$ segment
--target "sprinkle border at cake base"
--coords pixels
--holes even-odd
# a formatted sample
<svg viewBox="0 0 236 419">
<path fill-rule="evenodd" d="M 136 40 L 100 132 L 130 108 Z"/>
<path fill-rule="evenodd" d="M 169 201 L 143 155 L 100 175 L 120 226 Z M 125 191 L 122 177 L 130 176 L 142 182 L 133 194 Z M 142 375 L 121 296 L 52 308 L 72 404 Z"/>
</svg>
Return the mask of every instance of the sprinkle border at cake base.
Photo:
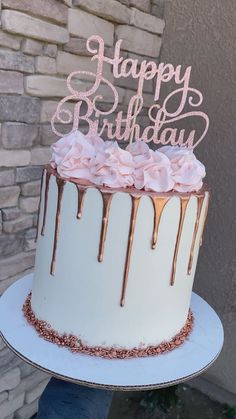
<svg viewBox="0 0 236 419">
<path fill-rule="evenodd" d="M 122 359 L 142 357 L 155 356 L 171 351 L 183 344 L 190 334 L 193 328 L 194 320 L 193 313 L 189 309 L 187 320 L 185 324 L 178 334 L 175 335 L 170 341 L 162 343 L 156 346 L 139 347 L 131 349 L 108 347 L 97 347 L 99 346 L 92 347 L 84 344 L 79 337 L 71 334 L 61 334 L 56 331 L 45 321 L 38 319 L 32 309 L 31 300 L 32 293 L 30 291 L 22 308 L 25 317 L 30 325 L 34 327 L 39 336 L 50 342 L 58 345 L 59 346 L 65 347 L 74 353 L 82 353 L 88 355 L 101 357 L 109 359 Z"/>
</svg>

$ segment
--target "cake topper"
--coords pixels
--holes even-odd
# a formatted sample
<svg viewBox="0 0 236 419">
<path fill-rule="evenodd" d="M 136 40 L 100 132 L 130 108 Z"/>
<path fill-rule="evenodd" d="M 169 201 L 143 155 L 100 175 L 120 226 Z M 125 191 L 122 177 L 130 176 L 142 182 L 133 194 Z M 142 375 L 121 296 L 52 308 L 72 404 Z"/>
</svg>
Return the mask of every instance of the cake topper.
<svg viewBox="0 0 236 419">
<path fill-rule="evenodd" d="M 203 96 L 200 91 L 190 86 L 191 65 L 184 70 L 180 64 L 175 67 L 171 64 L 157 63 L 145 60 L 139 63 L 137 59 L 128 58 L 124 59 L 121 55 L 122 40 L 118 40 L 115 45 L 113 58 L 107 57 L 105 53 L 105 47 L 103 39 L 99 36 L 93 35 L 87 41 L 87 50 L 92 54 L 91 61 L 97 61 L 96 73 L 78 70 L 71 73 L 67 79 L 67 86 L 70 93 L 60 101 L 51 122 L 53 132 L 60 136 L 65 135 L 57 130 L 55 124 L 59 122 L 65 124 L 72 124 L 72 131 L 79 129 L 81 123 L 87 122 L 88 130 L 87 135 L 92 136 L 97 135 L 101 136 L 106 132 L 107 139 L 115 139 L 119 141 L 127 141 L 140 140 L 165 145 L 178 145 L 193 149 L 202 141 L 208 131 L 209 121 L 208 115 L 200 110 L 195 110 L 203 103 Z M 137 90 L 131 98 L 127 107 L 127 114 L 125 115 L 123 110 L 117 111 L 119 100 L 118 90 L 109 80 L 104 77 L 103 72 L 105 62 L 111 66 L 114 79 L 131 77 L 137 80 Z M 144 106 L 143 89 L 146 80 L 153 80 L 153 104 L 148 110 L 150 125 L 143 128 L 138 124 L 137 119 Z M 203 120 L 204 126 L 202 133 L 198 134 L 194 128 L 188 134 L 184 128 L 178 128 L 173 124 L 186 118 L 199 118 Z M 113 101 L 108 110 L 98 108 L 103 99 L 103 94 L 98 92 L 101 86 L 106 86 L 113 97 Z M 177 87 L 167 95 L 161 104 L 159 103 L 162 84 L 170 82 L 174 83 Z M 78 91 L 78 79 L 85 75 L 91 77 L 94 82 L 84 84 L 90 88 L 86 91 Z M 73 102 L 74 108 L 73 112 L 65 106 L 67 102 Z M 109 121 L 108 116 L 117 112 L 115 121 Z M 186 111 L 186 106 L 194 109 Z"/>
</svg>

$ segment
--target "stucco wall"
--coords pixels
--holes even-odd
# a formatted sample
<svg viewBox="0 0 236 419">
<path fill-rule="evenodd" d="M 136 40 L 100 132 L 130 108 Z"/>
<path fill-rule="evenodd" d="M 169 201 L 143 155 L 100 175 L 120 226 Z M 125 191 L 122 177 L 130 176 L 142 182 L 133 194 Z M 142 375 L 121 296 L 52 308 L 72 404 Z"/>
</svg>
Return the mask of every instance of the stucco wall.
<svg viewBox="0 0 236 419">
<path fill-rule="evenodd" d="M 235 204 L 236 176 L 235 160 L 236 154 L 236 79 L 236 51 L 235 47 L 236 31 L 236 5 L 234 1 L 210 0 L 165 0 L 165 17 L 166 25 L 161 56 L 161 61 L 175 64 L 192 65 L 192 85 L 202 91 L 204 95 L 204 110 L 210 117 L 210 129 L 206 138 L 196 151 L 200 159 L 205 163 L 207 171 L 207 180 L 212 190 L 212 196 L 202 250 L 200 255 L 195 284 L 195 290 L 212 305 L 219 314 L 223 322 L 225 330 L 225 343 L 223 351 L 218 360 L 205 375 L 208 379 L 230 391 L 236 394 L 236 358 L 235 354 L 236 340 L 236 231 Z"/>
</svg>

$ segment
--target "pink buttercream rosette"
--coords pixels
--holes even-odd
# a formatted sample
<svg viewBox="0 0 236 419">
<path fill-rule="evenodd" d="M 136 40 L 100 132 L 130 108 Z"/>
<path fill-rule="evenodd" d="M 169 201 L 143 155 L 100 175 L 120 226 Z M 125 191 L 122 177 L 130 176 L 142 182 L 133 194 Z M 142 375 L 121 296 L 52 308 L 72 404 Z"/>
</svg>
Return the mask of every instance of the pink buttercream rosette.
<svg viewBox="0 0 236 419">
<path fill-rule="evenodd" d="M 203 184 L 202 180 L 206 174 L 204 165 L 198 160 L 191 149 L 183 148 L 179 146 L 164 146 L 158 149 L 160 153 L 162 153 L 169 158 L 171 164 L 172 174 L 172 178 L 174 182 L 173 189 L 179 192 L 186 192 L 197 191 L 201 188 Z"/>
<path fill-rule="evenodd" d="M 150 149 L 147 144 L 141 141 L 137 141 L 127 147 L 127 148 L 133 156 L 133 160 L 135 165 L 134 180 L 134 187 L 140 190 L 143 189 L 147 191 L 166 192 L 172 190 L 174 185 L 174 182 L 172 178 L 172 173 L 170 161 L 164 154 Z"/>
<path fill-rule="evenodd" d="M 90 165 L 91 174 L 93 183 L 97 185 L 102 185 L 114 188 L 127 187 L 131 187 L 134 183 L 134 164 L 132 156 L 129 152 L 120 148 L 117 142 L 106 142 L 103 148 L 99 149 L 95 157 L 91 160 Z"/>
<path fill-rule="evenodd" d="M 65 178 L 73 177 L 88 180 L 97 185 L 102 185 L 113 188 L 124 188 L 134 186 L 137 190 L 142 190 L 160 192 L 167 192 L 173 190 L 180 192 L 185 192 L 198 191 L 202 186 L 202 180 L 205 176 L 205 167 L 195 156 L 192 150 L 177 146 L 165 146 L 160 148 L 156 151 L 151 150 L 147 144 L 142 141 L 137 141 L 128 146 L 125 150 L 121 149 L 116 141 L 105 142 L 98 136 L 91 137 L 85 136 L 77 130 L 65 136 L 52 145 L 52 152 L 51 167 L 56 168 L 59 175 Z"/>
</svg>

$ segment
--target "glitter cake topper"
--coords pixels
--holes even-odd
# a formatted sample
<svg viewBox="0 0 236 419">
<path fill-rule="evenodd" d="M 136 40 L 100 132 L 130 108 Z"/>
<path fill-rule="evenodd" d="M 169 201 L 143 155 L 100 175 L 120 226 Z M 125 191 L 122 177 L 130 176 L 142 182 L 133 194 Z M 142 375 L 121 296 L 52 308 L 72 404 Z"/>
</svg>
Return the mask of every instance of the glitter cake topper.
<svg viewBox="0 0 236 419">
<path fill-rule="evenodd" d="M 118 40 L 115 45 L 113 58 L 105 57 L 105 47 L 103 39 L 99 36 L 93 35 L 87 41 L 87 50 L 93 55 L 90 61 L 97 61 L 96 73 L 78 70 L 73 72 L 68 76 L 67 84 L 70 94 L 60 101 L 51 122 L 53 132 L 60 136 L 65 135 L 56 130 L 55 124 L 59 122 L 65 124 L 72 124 L 72 131 L 79 129 L 80 125 L 85 122 L 89 125 L 87 135 L 103 135 L 105 131 L 107 138 L 122 141 L 142 140 L 147 143 L 152 141 L 156 144 L 168 145 L 178 145 L 193 149 L 202 141 L 208 131 L 209 121 L 208 115 L 199 110 L 186 111 L 184 107 L 197 108 L 203 103 L 203 97 L 200 91 L 190 86 L 191 66 L 187 67 L 183 72 L 181 65 L 175 67 L 171 64 L 162 63 L 158 65 L 153 61 L 144 60 L 139 64 L 137 59 L 123 58 L 120 51 L 123 40 Z M 119 103 L 118 91 L 114 85 L 103 76 L 104 63 L 108 63 L 111 67 L 114 78 L 117 79 L 122 77 L 126 78 L 130 76 L 138 82 L 137 91 L 130 99 L 127 109 L 127 115 L 122 111 L 118 112 L 115 121 L 108 121 L 107 116 L 115 112 Z M 148 110 L 150 125 L 142 129 L 137 122 L 137 118 L 142 110 L 144 102 L 143 95 L 143 85 L 146 80 L 154 80 L 154 103 Z M 187 134 L 185 129 L 173 128 L 173 123 L 190 117 L 203 119 L 204 129 L 199 137 L 194 129 Z M 100 86 L 108 90 L 113 96 L 113 102 L 107 111 L 98 108 L 104 97 L 99 92 Z M 162 83 L 175 82 L 177 88 L 167 95 L 162 104 L 159 103 Z M 88 76 L 95 82 L 84 84 L 89 86 L 89 90 L 81 91 L 76 89 L 79 77 Z M 64 106 L 68 102 L 72 102 L 73 112 Z M 169 109 L 174 103 L 174 109 Z M 85 105 L 86 111 L 81 107 Z"/>
</svg>

